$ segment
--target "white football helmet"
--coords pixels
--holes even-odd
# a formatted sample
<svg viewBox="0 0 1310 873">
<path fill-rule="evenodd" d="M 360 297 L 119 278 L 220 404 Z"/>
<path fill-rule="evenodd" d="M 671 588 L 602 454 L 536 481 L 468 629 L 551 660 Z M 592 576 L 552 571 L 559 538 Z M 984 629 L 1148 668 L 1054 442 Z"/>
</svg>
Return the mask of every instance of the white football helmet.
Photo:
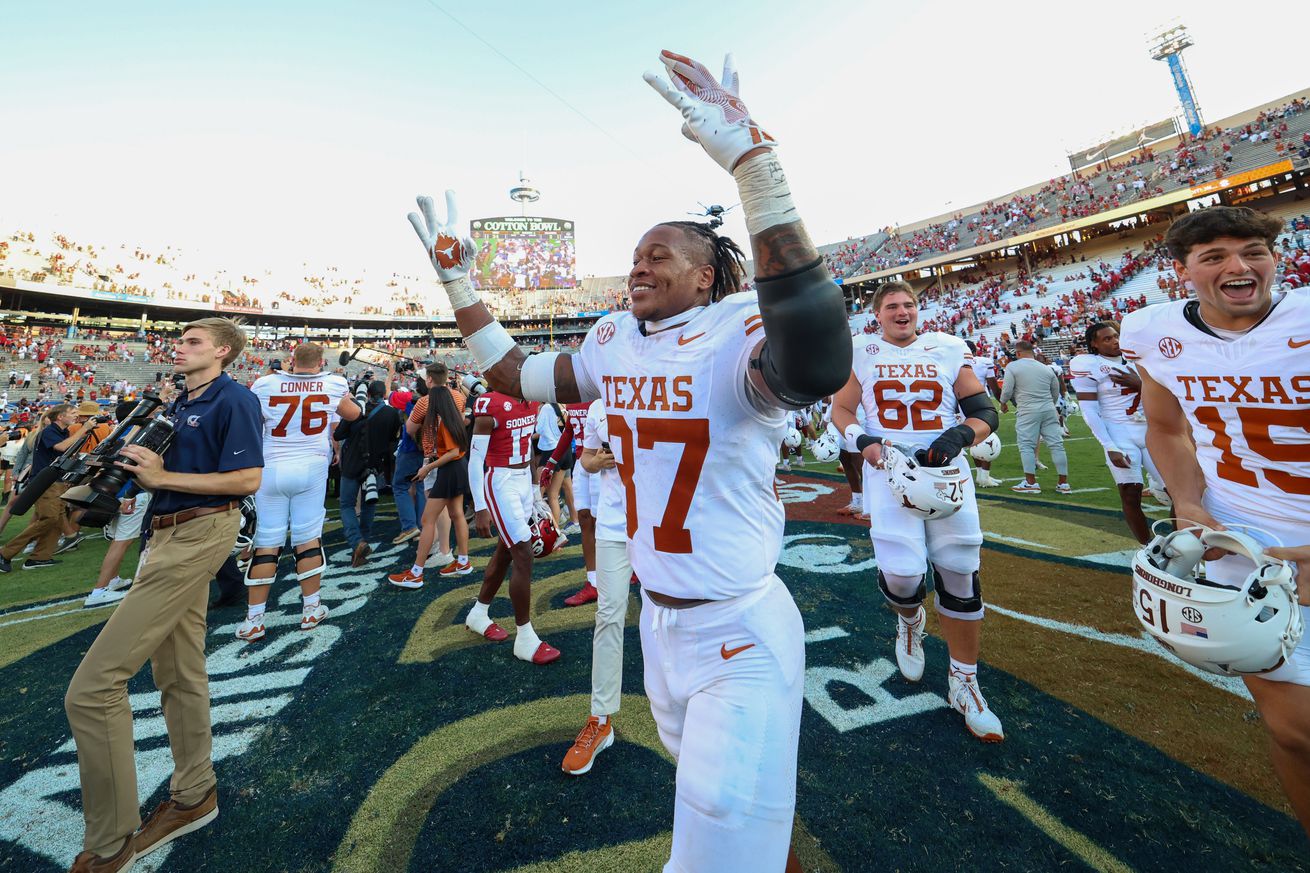
<svg viewBox="0 0 1310 873">
<path fill-rule="evenodd" d="M 1216 531 L 1196 526 L 1158 536 L 1136 553 L 1133 562 L 1133 596 L 1136 613 L 1145 630 L 1178 659 L 1212 673 L 1231 676 L 1263 673 L 1278 667 L 1294 652 L 1305 630 L 1291 568 L 1286 562 L 1268 557 L 1253 537 L 1232 531 Z M 1195 573 L 1203 552 L 1213 546 L 1249 558 L 1255 565 L 1250 575 L 1237 587 L 1209 582 Z"/>
<path fill-rule="evenodd" d="M 986 439 L 969 449 L 971 455 L 975 460 L 989 462 L 996 460 L 1002 450 L 1002 444 L 997 434 L 991 433 Z"/>
<path fill-rule="evenodd" d="M 829 432 L 825 432 L 812 442 L 810 448 L 817 461 L 826 463 L 837 460 L 840 454 L 841 447 L 838 439 Z"/>
<path fill-rule="evenodd" d="M 970 474 L 966 467 L 954 463 L 945 467 L 928 467 L 921 464 L 913 457 L 891 443 L 882 442 L 883 467 L 886 472 L 888 486 L 910 513 L 925 520 L 931 520 L 949 517 L 959 510 L 963 505 Z"/>
<path fill-rule="evenodd" d="M 242 524 L 238 531 L 231 553 L 237 560 L 238 567 L 244 574 L 250 563 L 250 555 L 246 554 L 252 550 L 255 531 L 257 527 L 257 515 L 255 499 L 253 495 L 247 495 L 242 499 L 240 509 L 242 517 Z"/>
<path fill-rule="evenodd" d="M 788 427 L 784 440 L 784 445 L 789 449 L 795 449 L 800 447 L 802 440 L 802 436 L 799 430 L 794 427 Z"/>
</svg>

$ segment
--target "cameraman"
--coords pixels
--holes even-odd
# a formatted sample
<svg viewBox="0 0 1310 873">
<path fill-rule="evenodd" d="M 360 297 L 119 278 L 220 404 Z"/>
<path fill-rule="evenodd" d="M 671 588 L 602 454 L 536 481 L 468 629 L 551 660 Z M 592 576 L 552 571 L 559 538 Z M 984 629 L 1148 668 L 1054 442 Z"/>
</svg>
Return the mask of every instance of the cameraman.
<svg viewBox="0 0 1310 873">
<path fill-rule="evenodd" d="M 25 529 L 0 549 L 0 572 L 7 573 L 12 569 L 12 561 L 30 541 L 36 541 L 36 548 L 22 566 L 25 570 L 53 566 L 57 563 L 52 559 L 60 534 L 65 508 L 59 498 L 68 488 L 67 483 L 55 482 L 36 501 L 32 518 Z M 76 408 L 67 404 L 61 404 L 52 408 L 45 416 L 46 424 L 35 437 L 31 466 L 26 481 L 30 482 L 76 442 L 83 429 L 91 425 L 92 419 L 79 423 Z"/>
<path fill-rule="evenodd" d="M 350 421 L 341 421 L 334 430 L 333 439 L 342 445 L 340 452 L 340 511 L 344 537 L 352 552 L 351 567 L 361 567 L 372 550 L 367 540 L 371 535 L 376 505 L 376 489 L 388 458 L 393 456 L 402 426 L 400 414 L 385 401 L 389 381 L 371 381 L 367 386 L 364 417 Z M 356 509 L 369 476 L 373 478 L 372 500 L 364 499 L 361 508 Z"/>
<path fill-rule="evenodd" d="M 147 554 L 132 588 L 107 621 L 74 674 L 64 703 L 77 748 L 86 831 L 82 851 L 74 863 L 88 869 L 119 870 L 178 836 L 204 826 L 218 815 L 216 781 L 212 764 L 209 693 L 204 650 L 209 582 L 228 558 L 242 522 L 240 498 L 257 490 L 262 476 L 262 420 L 258 398 L 224 373 L 246 345 L 245 335 L 233 320 L 211 317 L 187 324 L 175 346 L 175 371 L 185 376 L 185 389 L 167 410 L 176 430 L 164 457 L 141 446 L 127 445 L 121 451 L 138 485 L 152 492 L 152 522 Z M 174 761 L 169 800 L 159 805 L 139 831 L 139 804 L 127 683 L 149 658 L 159 693 Z"/>
</svg>

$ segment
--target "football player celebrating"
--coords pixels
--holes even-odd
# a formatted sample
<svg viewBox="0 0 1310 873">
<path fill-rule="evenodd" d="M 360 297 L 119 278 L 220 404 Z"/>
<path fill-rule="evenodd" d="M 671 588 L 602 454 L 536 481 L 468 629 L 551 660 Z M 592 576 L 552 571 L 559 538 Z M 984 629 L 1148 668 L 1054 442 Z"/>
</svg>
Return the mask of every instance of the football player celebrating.
<svg viewBox="0 0 1310 873">
<path fill-rule="evenodd" d="M 647 693 L 662 741 L 678 763 L 671 856 L 664 870 L 778 873 L 789 863 L 804 669 L 804 627 L 791 595 L 773 572 L 781 549 L 784 515 L 771 481 L 789 410 L 800 409 L 841 387 L 851 366 L 844 300 L 799 220 L 771 137 L 755 124 L 741 100 L 730 56 L 721 82 L 690 58 L 666 52 L 660 56 L 674 83 L 650 73 L 645 79 L 684 116 L 684 132 L 736 179 L 755 256 L 757 293 L 739 293 L 744 255 L 735 244 L 701 223 L 671 222 L 653 226 L 637 243 L 628 280 L 631 310 L 608 314 L 594 325 L 576 356 L 548 353 L 526 357 L 488 310 L 467 278 L 475 250 L 457 224 L 452 194 L 447 195 L 447 224 L 438 223 L 430 198 L 419 198 L 421 213 L 409 216 L 441 278 L 469 349 L 494 388 L 545 402 L 604 399 L 610 444 L 623 487 L 628 555 L 643 587 L 641 634 Z"/>
<path fill-rule="evenodd" d="M 489 618 L 488 609 L 511 567 L 510 594 L 517 630 L 513 650 L 516 657 L 538 665 L 552 662 L 560 657 L 560 651 L 540 640 L 531 624 L 531 575 L 534 556 L 533 509 L 536 492 L 531 469 L 532 438 L 535 434 L 540 404 L 494 391 L 479 395 L 474 406 L 474 422 L 469 465 L 469 482 L 475 510 L 475 523 L 479 536 L 488 537 L 493 519 L 499 541 L 486 566 L 481 590 L 465 621 L 467 628 L 491 641 L 503 641 L 509 635 Z"/>
<path fill-rule="evenodd" d="M 1300 603 L 1304 619 L 1310 623 L 1310 598 L 1305 545 L 1310 538 L 1310 353 L 1310 294 L 1300 289 L 1273 294 L 1275 266 L 1274 246 L 1281 222 L 1249 208 L 1217 206 L 1187 214 L 1172 224 L 1165 238 L 1177 276 L 1193 288 L 1197 299 L 1155 304 L 1127 315 L 1123 321 L 1123 354 L 1137 363 L 1147 424 L 1146 444 L 1172 497 L 1174 514 L 1180 523 L 1197 523 L 1213 529 L 1232 527 L 1260 541 L 1268 556 L 1298 562 Z M 1310 636 L 1306 634 L 1293 654 L 1268 674 L 1243 677 L 1270 735 L 1273 767 L 1301 825 L 1310 833 Z M 1239 555 L 1206 553 L 1206 577 L 1212 583 L 1239 585 L 1253 569 L 1251 561 Z"/>
<path fill-rule="evenodd" d="M 979 582 L 981 531 L 973 484 L 961 451 L 985 439 L 998 425 L 998 415 L 970 364 L 971 355 L 963 340 L 942 332 L 917 333 L 918 295 L 904 282 L 888 282 L 874 293 L 872 307 L 883 331 L 879 337 L 856 336 L 853 369 L 845 386 L 835 396 L 833 420 L 865 456 L 864 474 L 879 588 L 898 617 L 896 657 L 903 676 L 917 682 L 924 670 L 925 568 L 931 562 L 934 574 L 937 610 L 950 655 L 949 703 L 964 716 L 967 729 L 986 742 L 1003 741 L 1003 728 L 978 688 L 977 669 L 984 609 Z M 883 468 L 883 440 L 896 444 L 899 453 L 914 453 L 921 468 L 949 468 L 963 474 L 942 485 L 960 507 L 950 515 L 944 507 L 940 517 L 889 489 L 895 472 Z M 858 408 L 863 410 L 868 433 L 859 423 Z"/>
<path fill-rule="evenodd" d="M 363 415 L 342 375 L 325 372 L 323 348 L 315 343 L 301 343 L 293 351 L 291 372 L 277 370 L 256 380 L 251 387 L 263 408 L 265 472 L 255 497 L 257 520 L 254 542 L 255 554 L 247 570 L 248 614 L 235 636 L 250 643 L 265 637 L 265 608 L 282 548 L 290 534 L 302 598 L 301 630 L 313 630 L 329 613 L 318 596 L 326 558 L 321 543 L 329 465 L 332 457 L 331 429 L 337 417 L 351 422 Z"/>
<path fill-rule="evenodd" d="M 1158 480 L 1159 475 L 1146 448 L 1146 427 L 1144 415 L 1139 410 L 1141 402 L 1141 382 L 1133 365 L 1125 362 L 1121 354 L 1118 329 L 1113 323 L 1101 321 L 1087 326 L 1084 339 L 1092 354 L 1078 354 L 1070 361 L 1069 368 L 1080 409 L 1089 428 L 1104 450 L 1106 463 L 1118 488 L 1125 520 L 1134 537 L 1143 545 L 1151 540 L 1149 525 L 1142 508 L 1143 482 L 1141 470 L 1145 466 L 1151 479 Z"/>
</svg>

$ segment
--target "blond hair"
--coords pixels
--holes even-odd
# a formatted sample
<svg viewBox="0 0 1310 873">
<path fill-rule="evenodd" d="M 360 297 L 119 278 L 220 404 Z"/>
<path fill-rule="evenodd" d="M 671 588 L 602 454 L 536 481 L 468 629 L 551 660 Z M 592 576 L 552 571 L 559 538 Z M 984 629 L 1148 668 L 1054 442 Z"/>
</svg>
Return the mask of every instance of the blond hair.
<svg viewBox="0 0 1310 873">
<path fill-rule="evenodd" d="M 247 339 L 239 320 L 220 317 L 207 317 L 190 322 L 183 326 L 182 334 L 192 329 L 199 329 L 207 332 L 215 346 L 228 346 L 231 351 L 222 359 L 222 366 L 226 367 L 238 358 L 247 344 Z"/>
<path fill-rule="evenodd" d="M 295 347 L 292 355 L 293 366 L 302 368 L 317 365 L 321 367 L 324 361 L 324 350 L 321 345 L 311 342 L 305 342 Z"/>
<path fill-rule="evenodd" d="M 879 285 L 873 294 L 872 307 L 875 312 L 880 308 L 883 300 L 892 293 L 904 293 L 910 296 L 917 308 L 918 302 L 918 293 L 907 283 L 898 280 L 894 280 Z"/>
</svg>

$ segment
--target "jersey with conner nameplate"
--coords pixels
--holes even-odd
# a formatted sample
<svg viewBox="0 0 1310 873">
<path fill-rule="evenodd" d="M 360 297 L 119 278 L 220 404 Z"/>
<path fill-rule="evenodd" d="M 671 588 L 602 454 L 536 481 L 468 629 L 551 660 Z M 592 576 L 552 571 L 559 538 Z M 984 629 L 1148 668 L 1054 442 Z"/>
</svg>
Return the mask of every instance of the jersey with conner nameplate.
<svg viewBox="0 0 1310 873">
<path fill-rule="evenodd" d="M 281 460 L 318 456 L 328 460 L 332 457 L 331 430 L 338 417 L 337 408 L 342 398 L 350 394 L 349 386 L 343 375 L 331 373 L 308 374 L 281 372 L 262 376 L 252 384 L 251 390 L 259 400 L 263 419 L 264 457 L 267 465 Z"/>
</svg>

